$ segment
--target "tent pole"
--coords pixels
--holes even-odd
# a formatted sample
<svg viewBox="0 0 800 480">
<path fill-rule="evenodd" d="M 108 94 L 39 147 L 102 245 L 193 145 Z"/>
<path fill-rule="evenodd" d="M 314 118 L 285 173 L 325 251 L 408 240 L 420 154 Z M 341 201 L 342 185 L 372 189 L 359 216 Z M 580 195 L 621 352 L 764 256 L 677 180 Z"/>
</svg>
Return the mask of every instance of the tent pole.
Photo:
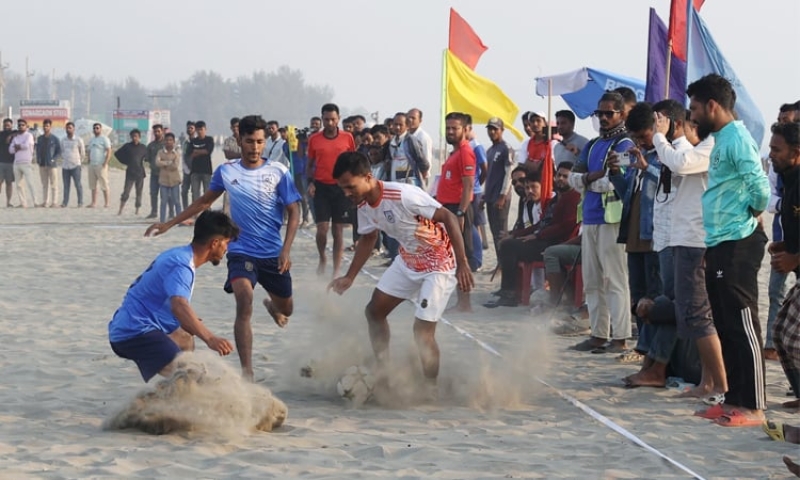
<svg viewBox="0 0 800 480">
<path fill-rule="evenodd" d="M 668 43 L 667 55 L 666 62 L 666 67 L 665 90 L 664 99 L 669 99 L 670 90 L 671 68 L 672 55 L 673 43 L 671 38 Z"/>
<path fill-rule="evenodd" d="M 548 114 L 547 125 L 547 131 L 548 141 L 552 140 L 551 122 L 552 116 L 552 78 L 548 78 L 548 109 L 547 116 Z"/>
</svg>

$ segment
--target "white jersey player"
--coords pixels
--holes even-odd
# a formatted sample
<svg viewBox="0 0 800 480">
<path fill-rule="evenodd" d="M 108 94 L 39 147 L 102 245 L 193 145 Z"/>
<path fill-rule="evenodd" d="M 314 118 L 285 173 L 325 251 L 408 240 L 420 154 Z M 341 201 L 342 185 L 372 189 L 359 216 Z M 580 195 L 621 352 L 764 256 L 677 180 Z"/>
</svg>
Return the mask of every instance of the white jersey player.
<svg viewBox="0 0 800 480">
<path fill-rule="evenodd" d="M 413 185 L 378 181 L 371 174 L 370 162 L 366 156 L 357 152 L 347 152 L 339 155 L 332 174 L 348 198 L 358 205 L 358 232 L 361 236 L 352 262 L 345 276 L 334 279 L 328 288 L 341 295 L 349 288 L 370 255 L 381 230 L 400 243 L 400 253 L 381 278 L 366 308 L 366 313 L 373 350 L 380 366 L 386 366 L 390 333 L 387 317 L 403 300 L 416 301 L 414 333 L 426 379 L 434 386 L 439 368 L 439 350 L 435 338 L 435 328 L 456 285 L 466 293 L 473 287 L 473 280 L 463 244 L 458 218 L 421 189 Z"/>
</svg>

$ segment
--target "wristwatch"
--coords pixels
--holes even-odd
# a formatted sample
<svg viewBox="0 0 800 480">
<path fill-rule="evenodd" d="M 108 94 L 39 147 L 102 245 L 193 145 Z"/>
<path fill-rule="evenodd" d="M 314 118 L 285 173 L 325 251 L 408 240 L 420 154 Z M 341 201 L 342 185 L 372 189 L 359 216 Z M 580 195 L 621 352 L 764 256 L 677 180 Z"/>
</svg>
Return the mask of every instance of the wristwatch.
<svg viewBox="0 0 800 480">
<path fill-rule="evenodd" d="M 461 210 L 460 209 L 456 211 L 455 215 L 458 217 L 462 217 L 466 214 Z"/>
</svg>

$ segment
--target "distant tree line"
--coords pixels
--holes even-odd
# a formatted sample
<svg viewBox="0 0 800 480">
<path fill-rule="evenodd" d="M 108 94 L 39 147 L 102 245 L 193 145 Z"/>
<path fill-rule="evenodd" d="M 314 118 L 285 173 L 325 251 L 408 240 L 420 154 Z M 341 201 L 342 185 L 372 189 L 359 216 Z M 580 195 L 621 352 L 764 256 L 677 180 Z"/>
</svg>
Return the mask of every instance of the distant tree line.
<svg viewBox="0 0 800 480">
<path fill-rule="evenodd" d="M 91 118 L 111 125 L 112 111 L 118 107 L 127 110 L 150 110 L 156 107 L 171 110 L 172 130 L 182 131 L 186 120 L 205 120 L 212 135 L 228 134 L 228 118 L 254 113 L 278 120 L 283 124 L 306 125 L 311 116 L 318 115 L 320 106 L 333 99 L 333 89 L 326 85 L 311 85 L 306 82 L 301 71 L 282 66 L 272 72 L 259 71 L 233 79 L 226 79 L 219 73 L 212 71 L 198 71 L 185 80 L 153 89 L 146 88 L 132 75 L 121 82 L 109 82 L 97 76 L 85 77 L 68 74 L 54 77 L 38 72 L 30 80 L 30 99 L 52 99 L 54 91 L 57 99 L 71 101 L 73 119 Z M 26 99 L 25 74 L 7 70 L 4 76 L 5 84 L 2 109 L 4 117 L 10 105 L 18 113 L 21 98 Z"/>
</svg>

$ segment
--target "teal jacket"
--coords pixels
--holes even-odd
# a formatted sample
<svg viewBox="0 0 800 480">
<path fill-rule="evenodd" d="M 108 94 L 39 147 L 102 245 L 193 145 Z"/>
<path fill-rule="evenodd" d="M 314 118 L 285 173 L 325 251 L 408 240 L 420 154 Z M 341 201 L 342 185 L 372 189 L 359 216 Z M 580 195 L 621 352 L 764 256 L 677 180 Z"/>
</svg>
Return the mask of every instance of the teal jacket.
<svg viewBox="0 0 800 480">
<path fill-rule="evenodd" d="M 715 145 L 711 153 L 708 177 L 708 187 L 702 198 L 703 220 L 706 233 L 705 243 L 707 247 L 713 247 L 723 242 L 739 240 L 749 236 L 756 230 L 757 220 L 753 213 L 766 210 L 770 194 L 769 182 L 761 164 L 758 147 L 750 134 L 741 121 L 733 121 L 714 134 Z"/>
</svg>

